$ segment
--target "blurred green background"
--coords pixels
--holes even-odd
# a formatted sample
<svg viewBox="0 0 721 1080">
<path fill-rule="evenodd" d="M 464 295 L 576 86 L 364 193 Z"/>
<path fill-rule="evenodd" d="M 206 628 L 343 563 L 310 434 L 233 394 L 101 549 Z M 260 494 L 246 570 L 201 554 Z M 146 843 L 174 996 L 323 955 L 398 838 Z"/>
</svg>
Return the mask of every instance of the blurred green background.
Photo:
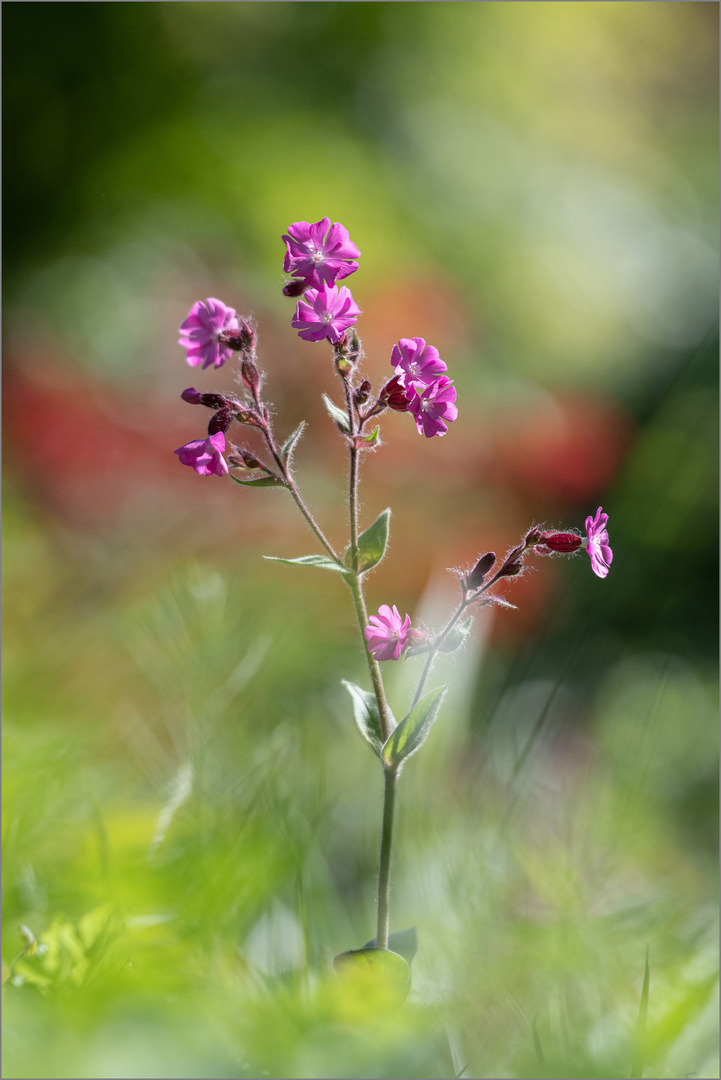
<svg viewBox="0 0 721 1080">
<path fill-rule="evenodd" d="M 716 3 L 12 3 L 3 5 L 4 114 L 5 648 L 3 949 L 5 1077 L 327 1077 L 718 1076 L 717 578 L 718 10 Z M 439 348 L 459 388 L 460 417 L 443 440 L 421 440 L 406 416 L 383 420 L 384 447 L 368 457 L 362 489 L 365 522 L 394 507 L 391 554 L 367 584 L 370 607 L 388 601 L 437 626 L 456 599 L 449 568 L 513 545 L 532 522 L 575 528 L 601 503 L 609 514 L 615 562 L 606 582 L 594 578 L 586 558 L 546 560 L 506 591 L 519 610 L 478 617 L 471 643 L 433 673 L 452 690 L 426 746 L 402 774 L 391 927 L 419 927 L 411 996 L 402 1008 L 345 991 L 330 972 L 331 956 L 371 938 L 382 782 L 372 755 L 358 737 L 339 679 L 366 679 L 348 596 L 337 581 L 260 559 L 311 553 L 314 541 L 282 492 L 250 491 L 180 468 L 171 450 L 202 433 L 180 390 L 232 387 L 232 372 L 189 372 L 175 333 L 193 301 L 213 295 L 256 319 L 279 432 L 311 421 L 296 458 L 303 491 L 335 541 L 344 540 L 345 453 L 320 404 L 320 392 L 336 393 L 327 346 L 301 343 L 289 326 L 293 303 L 282 296 L 282 234 L 293 220 L 341 220 L 364 255 L 352 285 L 372 380 L 386 378 L 391 345 L 401 336 L 423 336 Z M 402 713 L 418 661 L 386 665 L 391 703 Z M 651 959 L 647 1025 L 637 1028 L 646 949 Z"/>
</svg>

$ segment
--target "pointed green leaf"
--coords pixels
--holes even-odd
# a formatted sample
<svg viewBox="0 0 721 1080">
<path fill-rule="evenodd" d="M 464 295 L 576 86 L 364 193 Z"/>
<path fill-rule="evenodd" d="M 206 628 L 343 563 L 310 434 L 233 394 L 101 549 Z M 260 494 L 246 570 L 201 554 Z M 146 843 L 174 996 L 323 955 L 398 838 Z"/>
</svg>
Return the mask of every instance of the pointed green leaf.
<svg viewBox="0 0 721 1080">
<path fill-rule="evenodd" d="M 286 487 L 285 482 L 278 477 L 265 475 L 255 480 L 244 480 L 230 472 L 231 479 L 237 483 L 244 486 L 263 487 L 281 486 Z"/>
<path fill-rule="evenodd" d="M 364 572 L 376 566 L 384 556 L 388 541 L 391 510 L 388 508 L 382 512 L 373 524 L 358 537 L 358 566 L 359 572 Z M 349 549 L 345 556 L 346 564 L 351 565 L 351 553 Z"/>
<path fill-rule="evenodd" d="M 344 567 L 325 555 L 310 555 L 292 559 L 270 556 L 263 556 L 266 560 L 273 561 L 277 561 L 292 565 L 308 566 L 327 569 L 344 574 L 346 573 Z"/>
<path fill-rule="evenodd" d="M 387 765 L 398 766 L 422 745 L 436 717 L 446 690 L 445 686 L 431 691 L 424 696 L 397 726 L 383 747 L 382 759 Z"/>
<path fill-rule="evenodd" d="M 381 757 L 383 742 L 381 726 L 375 694 L 364 690 L 350 681 L 342 680 L 342 684 L 346 687 L 352 697 L 354 719 L 359 730 L 370 744 L 378 756 Z M 392 726 L 395 730 L 396 723 L 389 709 L 389 717 Z"/>
<path fill-rule="evenodd" d="M 372 432 L 367 435 L 362 437 L 366 444 L 370 446 L 374 446 L 378 444 L 380 436 L 380 426 L 376 425 Z"/>
<path fill-rule="evenodd" d="M 284 443 L 280 452 L 280 457 L 284 464 L 289 460 L 295 448 L 307 425 L 306 421 L 302 421 L 295 430 Z"/>
<path fill-rule="evenodd" d="M 470 631 L 473 620 L 473 616 L 470 617 L 454 627 L 445 637 L 439 647 L 439 651 L 447 653 L 453 652 L 464 643 Z"/>
<path fill-rule="evenodd" d="M 350 434 L 350 428 L 349 419 L 347 413 L 339 407 L 325 394 L 322 394 L 325 406 L 330 416 L 343 431 Z"/>
<path fill-rule="evenodd" d="M 629 1076 L 633 1078 L 639 1078 L 643 1076 L 645 1060 L 647 1020 L 650 977 L 649 958 L 649 949 L 647 945 L 646 952 L 644 978 L 642 988 L 639 1011 L 635 1034 L 632 1061 Z"/>
</svg>

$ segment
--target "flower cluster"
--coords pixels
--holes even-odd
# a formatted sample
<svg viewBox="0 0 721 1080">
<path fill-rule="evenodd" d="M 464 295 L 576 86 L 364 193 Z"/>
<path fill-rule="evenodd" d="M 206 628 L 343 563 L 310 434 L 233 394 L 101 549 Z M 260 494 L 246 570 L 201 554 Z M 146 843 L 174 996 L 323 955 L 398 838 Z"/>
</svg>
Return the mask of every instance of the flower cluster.
<svg viewBox="0 0 721 1080">
<path fill-rule="evenodd" d="M 457 419 L 456 390 L 451 379 L 446 375 L 447 366 L 440 358 L 437 348 L 426 344 L 424 338 L 402 339 L 392 348 L 391 363 L 395 368 L 394 387 L 397 404 L 390 406 L 400 410 L 397 391 L 402 390 L 406 401 L 406 408 L 414 417 L 418 432 L 428 438 L 444 435 L 448 429 L 447 424 Z"/>
<path fill-rule="evenodd" d="M 283 238 L 286 245 L 286 254 L 283 266 L 285 272 L 293 275 L 294 280 L 288 282 L 283 291 L 288 296 L 305 296 L 298 303 L 292 325 L 302 339 L 313 342 L 328 339 L 333 346 L 338 343 L 344 332 L 356 323 L 360 312 L 349 289 L 345 286 L 337 287 L 336 282 L 345 278 L 357 270 L 360 251 L 350 240 L 348 230 L 338 222 L 331 224 L 330 218 L 326 217 L 314 224 L 303 221 L 292 224 Z"/>
</svg>

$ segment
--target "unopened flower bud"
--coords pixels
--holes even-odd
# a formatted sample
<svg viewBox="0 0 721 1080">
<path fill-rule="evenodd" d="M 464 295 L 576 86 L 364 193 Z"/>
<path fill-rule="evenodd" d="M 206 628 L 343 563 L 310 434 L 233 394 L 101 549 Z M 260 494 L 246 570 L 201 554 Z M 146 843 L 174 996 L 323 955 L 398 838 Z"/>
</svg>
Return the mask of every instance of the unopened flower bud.
<svg viewBox="0 0 721 1080">
<path fill-rule="evenodd" d="M 337 370 L 342 377 L 346 378 L 351 371 L 352 371 L 353 365 L 352 361 L 345 355 L 341 353 L 336 353 L 335 358 L 335 365 Z"/>
<path fill-rule="evenodd" d="M 244 344 L 240 328 L 223 331 L 218 336 L 218 341 L 235 352 L 244 350 Z"/>
<path fill-rule="evenodd" d="M 253 353 L 255 348 L 256 338 L 255 330 L 250 320 L 245 319 L 241 319 L 238 327 L 225 330 L 218 335 L 218 340 L 221 344 L 225 345 L 234 351 L 241 351 Z"/>
<path fill-rule="evenodd" d="M 302 279 L 294 279 L 287 282 L 283 288 L 282 292 L 284 296 L 295 298 L 303 295 L 308 287 L 308 283 Z"/>
<path fill-rule="evenodd" d="M 243 347 L 248 353 L 254 354 L 257 340 L 255 328 L 251 320 L 247 319 L 242 319 L 240 325 L 240 335 Z"/>
<path fill-rule="evenodd" d="M 241 424 L 246 424 L 262 428 L 264 425 L 264 421 L 253 409 L 245 408 L 239 408 L 236 406 L 233 410 L 235 419 Z M 264 420 L 267 421 L 267 416 Z"/>
<path fill-rule="evenodd" d="M 382 388 L 379 398 L 379 404 L 385 407 L 389 407 L 394 410 L 403 412 L 408 411 L 409 404 L 406 395 L 405 389 L 401 384 L 399 376 L 395 376 Z"/>
<path fill-rule="evenodd" d="M 356 405 L 362 405 L 368 398 L 372 388 L 370 381 L 365 379 L 356 390 L 354 394 L 354 400 Z"/>
<path fill-rule="evenodd" d="M 211 417 L 208 427 L 208 435 L 211 436 L 215 435 L 219 432 L 227 432 L 231 425 L 235 416 L 234 410 L 228 407 L 222 408 Z"/>
<path fill-rule="evenodd" d="M 468 590 L 472 590 L 477 588 L 482 584 L 485 577 L 495 562 L 496 557 L 494 552 L 488 552 L 481 557 L 471 572 L 465 580 L 465 585 Z"/>
<path fill-rule="evenodd" d="M 262 463 L 252 452 L 245 448 L 241 448 L 233 446 L 233 454 L 228 457 L 229 463 L 249 469 L 255 469 L 264 468 Z"/>
<path fill-rule="evenodd" d="M 215 410 L 231 407 L 234 403 L 233 399 L 222 394 L 218 393 L 201 393 L 193 388 L 188 388 L 181 394 L 181 398 L 185 401 L 192 404 L 200 404 Z"/>
<path fill-rule="evenodd" d="M 354 328 L 351 332 L 349 347 L 350 357 L 355 361 L 361 353 L 361 344 L 357 333 Z"/>
<path fill-rule="evenodd" d="M 562 553 L 572 553 L 580 549 L 583 545 L 583 539 L 574 533 L 565 532 L 543 534 L 540 539 L 540 543 L 552 551 Z"/>
<path fill-rule="evenodd" d="M 502 577 L 509 576 L 514 576 L 520 573 L 524 568 L 521 558 L 522 553 L 525 550 L 524 545 L 519 545 L 507 554 L 501 567 L 498 572 L 498 576 Z"/>
<path fill-rule="evenodd" d="M 203 399 L 203 394 L 192 387 L 191 387 L 184 390 L 181 395 L 181 398 L 188 403 L 193 404 L 201 404 Z"/>
<path fill-rule="evenodd" d="M 245 357 L 242 362 L 241 367 L 241 376 L 245 384 L 254 396 L 256 395 L 260 384 L 260 375 L 257 367 L 254 361 L 249 357 Z"/>
<path fill-rule="evenodd" d="M 543 534 L 539 529 L 533 528 L 528 533 L 524 541 L 524 545 L 527 547 L 532 547 L 541 541 Z"/>
</svg>

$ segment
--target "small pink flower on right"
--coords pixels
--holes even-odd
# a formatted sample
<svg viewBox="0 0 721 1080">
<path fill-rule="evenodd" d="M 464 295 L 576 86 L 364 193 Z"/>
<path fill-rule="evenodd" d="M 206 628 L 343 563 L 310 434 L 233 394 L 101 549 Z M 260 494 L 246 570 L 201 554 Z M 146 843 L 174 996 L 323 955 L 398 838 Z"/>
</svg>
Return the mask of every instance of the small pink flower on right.
<svg viewBox="0 0 721 1080">
<path fill-rule="evenodd" d="M 377 616 L 373 615 L 369 617 L 369 625 L 365 627 L 364 633 L 369 651 L 377 661 L 397 660 L 409 644 L 411 633 L 411 620 L 409 614 L 402 619 L 395 604 L 392 609 L 387 605 L 381 605 Z"/>
<path fill-rule="evenodd" d="M 608 515 L 599 507 L 594 517 L 587 517 L 585 523 L 587 538 L 585 546 L 591 561 L 593 572 L 601 578 L 605 578 L 609 571 L 613 556 L 609 543 L 609 538 L 607 529 Z"/>
</svg>

